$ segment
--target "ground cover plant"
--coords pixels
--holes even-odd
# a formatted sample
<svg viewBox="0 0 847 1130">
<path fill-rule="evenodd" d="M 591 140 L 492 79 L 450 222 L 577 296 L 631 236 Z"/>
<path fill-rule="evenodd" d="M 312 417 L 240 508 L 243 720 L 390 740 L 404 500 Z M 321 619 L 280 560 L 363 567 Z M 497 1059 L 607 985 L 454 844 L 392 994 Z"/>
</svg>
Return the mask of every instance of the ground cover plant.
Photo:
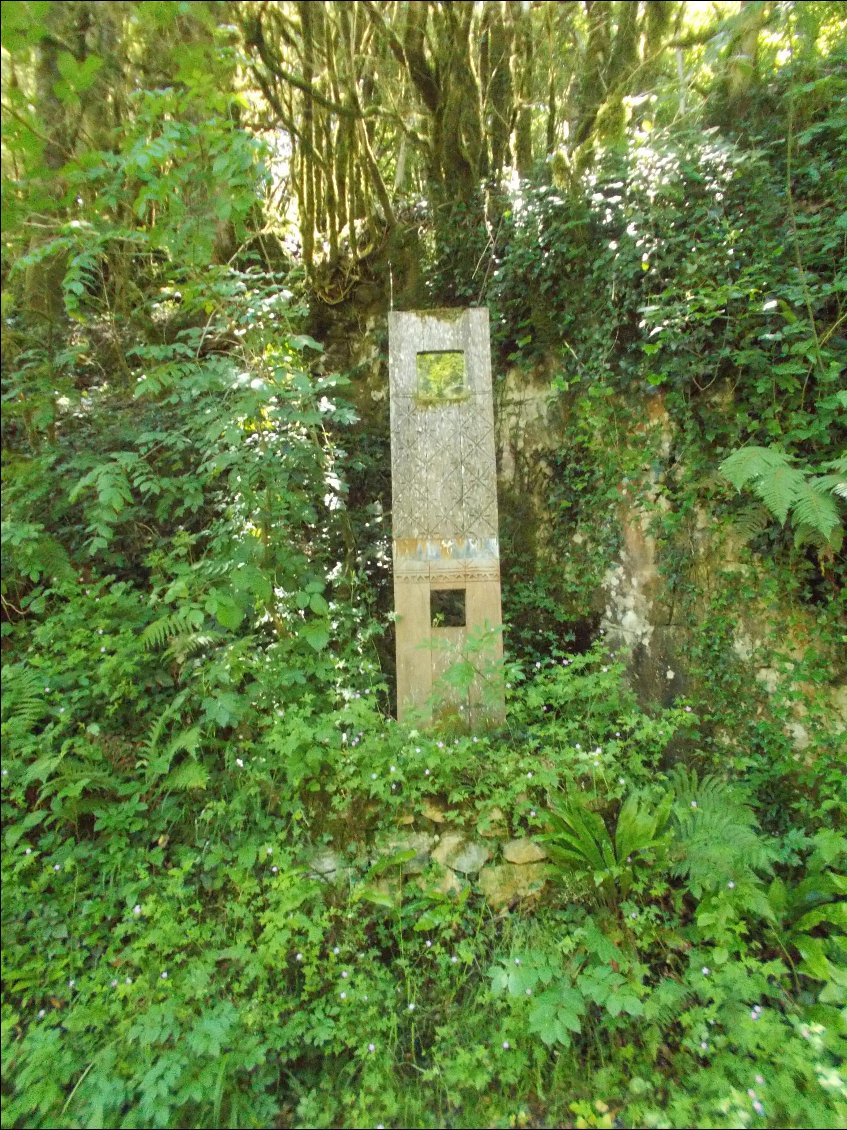
<svg viewBox="0 0 847 1130">
<path fill-rule="evenodd" d="M 844 546 L 844 20 L 840 4 L 748 4 L 701 21 L 685 4 L 400 5 L 18 3 L 3 6 L 2 1038 L 2 1123 L 11 1127 L 705 1126 L 838 1127 L 847 1124 L 847 780 L 837 682 L 843 678 Z M 392 720 L 384 313 L 402 293 L 406 304 L 488 303 L 497 380 L 545 386 L 558 437 L 537 460 L 538 479 L 502 483 L 507 722 L 492 732 Z M 674 614 L 688 621 L 685 690 L 639 700 L 629 678 L 633 656 L 600 625 L 603 583 L 625 540 L 621 515 L 634 497 Z M 407 845 L 409 827 L 436 835 L 443 812 L 466 834 L 532 841 L 545 851 L 540 890 L 493 906 L 476 874 L 459 878 Z M 738 640 L 750 609 L 767 611 L 755 668 Z M 706 569 L 705 529 L 733 559 Z M 658 438 L 643 425 L 658 403 L 670 422 Z"/>
</svg>

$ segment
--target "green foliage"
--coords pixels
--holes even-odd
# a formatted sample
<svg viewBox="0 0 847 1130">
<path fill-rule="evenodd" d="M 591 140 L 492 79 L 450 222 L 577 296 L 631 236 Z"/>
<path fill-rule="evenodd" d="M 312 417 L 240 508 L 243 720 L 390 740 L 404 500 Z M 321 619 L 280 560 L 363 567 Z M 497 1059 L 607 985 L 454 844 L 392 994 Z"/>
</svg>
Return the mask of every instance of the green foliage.
<svg viewBox="0 0 847 1130">
<path fill-rule="evenodd" d="M 485 206 L 470 193 L 424 225 L 432 297 L 492 304 L 499 355 L 515 367 L 553 352 L 552 407 L 563 441 L 513 486 L 521 504 L 543 480 L 550 506 L 504 530 L 506 605 L 511 623 L 507 725 L 485 735 L 449 724 L 424 732 L 393 723 L 376 654 L 375 559 L 386 547 L 367 460 L 379 444 L 360 433 L 351 459 L 343 435 L 356 416 L 294 297 L 300 275 L 269 233 L 267 187 L 285 161 L 247 128 L 256 103 L 232 94 L 239 62 L 215 5 L 4 5 L 3 466 L 3 1120 L 17 1126 L 704 1125 L 843 1126 L 845 961 L 843 746 L 826 693 L 838 624 L 825 585 L 837 583 L 843 476 L 842 75 L 829 5 L 789 15 L 797 52 L 768 86 L 752 89 L 736 133 L 702 129 L 662 86 L 653 122 L 634 104 L 627 133 L 622 87 L 574 126 L 598 142 L 593 172 L 549 161 L 554 184 L 523 181 L 511 197 L 492 185 Z M 692 699 L 645 712 L 625 683 L 626 660 L 595 641 L 597 587 L 619 549 L 619 508 L 634 495 L 647 499 L 677 605 L 698 627 L 687 648 Z M 548 881 L 541 895 L 495 914 L 475 879 L 446 876 L 408 836 L 441 828 L 440 818 L 546 845 Z M 784 688 L 755 698 L 738 652 L 739 610 L 789 593 L 808 615 L 802 647 L 765 641 Z M 721 464 L 732 485 L 751 488 L 765 506 L 748 516 L 749 556 L 709 594 L 693 585 L 700 515 L 719 525 L 739 512 L 714 475 Z M 706 64 L 727 77 L 711 109 L 740 104 L 729 64 L 749 13 L 704 36 Z M 369 92 L 362 121 L 384 142 L 390 123 Z M 445 678 L 460 693 L 478 673 L 473 652 Z M 670 439 L 649 430 L 653 405 L 668 410 Z M 812 737 L 804 755 L 791 742 L 798 718 Z M 374 202 L 348 199 L 353 224 Z M 794 525 L 793 548 L 767 517 Z M 345 483 L 359 466 L 355 506 Z"/>
<path fill-rule="evenodd" d="M 785 524 L 790 512 L 796 527 L 795 541 L 801 543 L 817 536 L 833 550 L 838 551 L 843 539 L 842 520 L 836 503 L 831 497 L 831 493 L 840 498 L 847 497 L 847 461 L 843 458 L 829 462 L 824 468 L 829 473 L 815 476 L 792 465 L 789 457 L 779 449 L 751 446 L 735 452 L 720 464 L 721 473 L 739 490 L 749 485 L 781 524 Z"/>
</svg>

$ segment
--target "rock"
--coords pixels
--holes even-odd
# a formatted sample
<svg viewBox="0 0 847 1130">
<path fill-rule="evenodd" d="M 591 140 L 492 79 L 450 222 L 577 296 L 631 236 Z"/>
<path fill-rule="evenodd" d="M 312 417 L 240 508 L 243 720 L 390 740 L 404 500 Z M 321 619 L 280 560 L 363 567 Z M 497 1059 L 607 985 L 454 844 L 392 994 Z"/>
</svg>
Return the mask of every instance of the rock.
<svg viewBox="0 0 847 1130">
<path fill-rule="evenodd" d="M 463 882 L 455 872 L 448 868 L 442 868 L 440 874 L 436 879 L 420 877 L 415 881 L 424 892 L 435 891 L 444 895 L 459 894 L 467 884 Z"/>
<path fill-rule="evenodd" d="M 485 845 L 472 841 L 467 840 L 463 834 L 458 832 L 449 832 L 444 835 L 436 848 L 432 851 L 432 858 L 443 866 L 448 867 L 463 874 L 471 874 L 479 871 L 490 857 L 490 851 Z"/>
<path fill-rule="evenodd" d="M 544 849 L 530 839 L 524 838 L 510 841 L 503 846 L 503 858 L 510 863 L 518 865 L 525 865 L 538 862 L 547 858 L 547 854 Z"/>
<path fill-rule="evenodd" d="M 447 818 L 445 811 L 428 798 L 424 803 L 423 808 L 423 816 L 437 824 L 443 824 Z"/>
<path fill-rule="evenodd" d="M 335 882 L 348 875 L 349 869 L 344 864 L 342 857 L 331 849 L 325 849 L 315 854 L 308 862 L 307 866 L 312 873 L 329 882 Z"/>
<path fill-rule="evenodd" d="M 479 877 L 479 885 L 489 905 L 495 910 L 504 908 L 519 899 L 536 895 L 545 884 L 545 865 L 538 862 L 519 865 L 508 863 L 484 868 Z"/>
<path fill-rule="evenodd" d="M 429 863 L 430 850 L 434 841 L 432 836 L 423 832 L 409 832 L 399 834 L 386 841 L 379 847 L 379 858 L 384 859 L 406 852 L 412 851 L 416 853 L 414 857 L 404 862 L 400 866 L 403 875 L 419 874 L 425 870 Z"/>
<path fill-rule="evenodd" d="M 482 837 L 489 838 L 498 838 L 508 834 L 508 830 L 505 815 L 498 806 L 494 806 L 486 812 L 481 815 L 477 823 L 477 830 Z"/>
</svg>

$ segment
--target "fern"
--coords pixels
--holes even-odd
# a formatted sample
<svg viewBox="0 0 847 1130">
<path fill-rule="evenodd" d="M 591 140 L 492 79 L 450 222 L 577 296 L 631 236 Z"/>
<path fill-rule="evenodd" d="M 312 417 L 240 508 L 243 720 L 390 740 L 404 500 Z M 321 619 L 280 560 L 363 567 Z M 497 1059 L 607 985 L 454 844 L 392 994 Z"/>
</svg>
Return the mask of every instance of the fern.
<svg viewBox="0 0 847 1130">
<path fill-rule="evenodd" d="M 826 464 L 825 469 L 832 472 L 821 476 L 792 465 L 792 457 L 777 448 L 750 446 L 733 453 L 719 465 L 721 474 L 739 490 L 747 486 L 755 492 L 770 512 L 784 525 L 790 514 L 796 527 L 795 544 L 812 543 L 835 552 L 839 549 L 843 538 L 839 508 L 832 495 L 840 499 L 847 498 L 847 459 L 841 458 Z"/>
<path fill-rule="evenodd" d="M 189 633 L 196 623 L 197 610 L 191 607 L 186 607 L 150 623 L 143 631 L 140 638 L 142 646 L 148 650 L 155 650 L 164 646 L 172 637 Z"/>
<path fill-rule="evenodd" d="M 43 676 L 24 665 L 6 666 L 3 675 L 2 718 L 4 729 L 4 737 L 13 734 L 20 737 L 32 732 L 46 712 L 47 708 L 44 698 Z"/>
<path fill-rule="evenodd" d="M 734 519 L 733 525 L 738 536 L 746 543 L 751 541 L 763 533 L 769 524 L 770 516 L 766 508 L 761 503 L 755 503 L 744 508 Z"/>
<path fill-rule="evenodd" d="M 756 819 L 745 794 L 738 786 L 711 775 L 699 780 L 697 772 L 678 765 L 669 776 L 675 798 L 675 835 L 676 859 L 671 869 L 672 873 L 687 878 L 690 891 L 699 898 L 705 890 L 713 890 L 731 881 L 737 883 L 741 878 L 756 883 L 756 871 L 770 871 L 773 854 L 768 840 L 760 833 Z"/>
</svg>

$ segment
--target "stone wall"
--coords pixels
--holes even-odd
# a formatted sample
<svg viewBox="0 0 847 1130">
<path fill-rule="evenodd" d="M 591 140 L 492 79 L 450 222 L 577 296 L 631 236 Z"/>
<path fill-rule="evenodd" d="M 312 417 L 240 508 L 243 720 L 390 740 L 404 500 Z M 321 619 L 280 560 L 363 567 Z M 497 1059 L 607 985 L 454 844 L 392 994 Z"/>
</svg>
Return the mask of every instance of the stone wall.
<svg viewBox="0 0 847 1130">
<path fill-rule="evenodd" d="M 546 884 L 547 854 L 542 845 L 529 837 L 513 838 L 509 836 L 505 816 L 499 808 L 493 807 L 482 815 L 471 829 L 459 810 L 450 810 L 428 800 L 417 817 L 411 814 L 402 819 L 396 831 L 372 845 L 372 862 L 398 860 L 396 866 L 387 869 L 373 885 L 388 900 L 399 900 L 401 884 L 413 881 L 424 889 L 435 890 L 445 895 L 458 894 L 469 885 L 479 890 L 494 911 L 505 910 L 524 900 L 536 899 Z M 348 885 L 356 878 L 339 853 L 327 847 L 303 862 L 313 876 L 331 884 Z"/>
</svg>

